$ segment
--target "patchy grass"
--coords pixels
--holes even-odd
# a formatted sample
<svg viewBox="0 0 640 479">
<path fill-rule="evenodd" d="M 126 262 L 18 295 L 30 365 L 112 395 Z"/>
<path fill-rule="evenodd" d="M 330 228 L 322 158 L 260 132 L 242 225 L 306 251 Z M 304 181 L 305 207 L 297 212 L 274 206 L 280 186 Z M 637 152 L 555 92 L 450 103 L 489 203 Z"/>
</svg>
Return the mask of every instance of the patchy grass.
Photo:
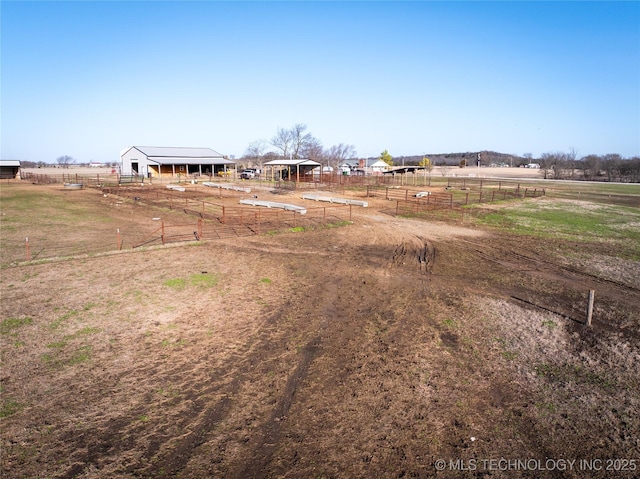
<svg viewBox="0 0 640 479">
<path fill-rule="evenodd" d="M 186 286 L 186 280 L 182 278 L 173 278 L 164 281 L 163 285 L 176 290 L 183 290 Z"/>
<path fill-rule="evenodd" d="M 536 200 L 487 208 L 475 205 L 470 209 L 476 213 L 471 220 L 477 224 L 504 230 L 515 234 L 545 238 L 562 239 L 573 242 L 608 242 L 624 244 L 628 254 L 640 259 L 640 209 L 621 206 L 586 204 L 580 202 L 555 200 Z"/>
<path fill-rule="evenodd" d="M 193 274 L 187 278 L 172 278 L 164 281 L 163 285 L 178 291 L 184 290 L 188 286 L 190 286 L 202 289 L 208 289 L 217 285 L 219 280 L 216 274 L 205 273 L 201 273 L 197 274 Z"/>
<path fill-rule="evenodd" d="M 28 325 L 32 323 L 32 318 L 28 317 L 22 318 L 9 318 L 3 319 L 0 323 L 0 334 L 16 335 L 16 330 L 24 326 Z"/>
<path fill-rule="evenodd" d="M 0 402 L 0 418 L 4 418 L 12 415 L 16 413 L 21 410 L 23 406 L 13 399 L 11 398 L 3 398 Z"/>
<path fill-rule="evenodd" d="M 212 288 L 218 284 L 218 278 L 216 275 L 207 273 L 196 274 L 192 275 L 189 279 L 189 283 L 193 286 L 204 289 Z"/>
</svg>

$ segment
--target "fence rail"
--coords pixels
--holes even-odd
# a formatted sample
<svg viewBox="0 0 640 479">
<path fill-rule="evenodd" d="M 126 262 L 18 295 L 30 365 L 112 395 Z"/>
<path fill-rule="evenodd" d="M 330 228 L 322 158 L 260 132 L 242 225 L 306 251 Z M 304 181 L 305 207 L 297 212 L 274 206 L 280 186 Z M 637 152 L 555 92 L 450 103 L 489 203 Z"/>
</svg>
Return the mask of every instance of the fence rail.
<svg viewBox="0 0 640 479">
<path fill-rule="evenodd" d="M 26 261 L 38 261 L 59 258 L 75 257 L 84 255 L 103 254 L 126 249 L 134 249 L 146 246 L 165 245 L 171 243 L 209 240 L 265 234 L 273 234 L 289 230 L 301 231 L 352 222 L 352 205 L 329 205 L 306 209 L 307 213 L 302 215 L 294 211 L 245 207 L 225 207 L 224 222 L 222 217 L 205 217 L 198 211 L 194 213 L 195 218 L 188 216 L 178 223 L 161 222 L 151 231 L 143 225 L 134 229 L 114 228 L 112 235 L 102 233 L 90 242 L 81 235 L 69 239 L 59 234 L 52 238 L 30 236 L 24 239 L 22 244 L 7 245 L 5 239 L 0 258 L 0 265 L 5 266 Z"/>
</svg>

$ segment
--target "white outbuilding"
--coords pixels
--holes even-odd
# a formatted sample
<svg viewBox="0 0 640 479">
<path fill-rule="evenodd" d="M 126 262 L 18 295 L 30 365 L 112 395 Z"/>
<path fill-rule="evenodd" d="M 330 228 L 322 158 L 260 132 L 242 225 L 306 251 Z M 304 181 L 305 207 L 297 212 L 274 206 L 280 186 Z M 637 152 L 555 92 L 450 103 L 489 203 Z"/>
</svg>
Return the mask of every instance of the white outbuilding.
<svg viewBox="0 0 640 479">
<path fill-rule="evenodd" d="M 124 149 L 120 154 L 122 175 L 138 175 L 148 178 L 157 178 L 181 175 L 182 176 L 225 176 L 231 174 L 235 169 L 235 162 L 227 158 L 223 155 L 209 148 L 167 147 L 132 146 Z"/>
</svg>

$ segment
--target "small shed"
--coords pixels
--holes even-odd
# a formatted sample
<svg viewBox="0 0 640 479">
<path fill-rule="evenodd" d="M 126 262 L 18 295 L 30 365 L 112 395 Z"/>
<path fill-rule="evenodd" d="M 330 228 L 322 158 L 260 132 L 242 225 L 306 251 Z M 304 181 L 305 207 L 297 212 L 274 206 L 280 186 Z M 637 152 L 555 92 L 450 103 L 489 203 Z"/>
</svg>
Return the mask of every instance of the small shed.
<svg viewBox="0 0 640 479">
<path fill-rule="evenodd" d="M 0 179 L 20 179 L 20 168 L 21 164 L 19 160 L 0 160 Z"/>
<path fill-rule="evenodd" d="M 120 154 L 122 175 L 140 175 L 149 178 L 180 175 L 185 176 L 221 176 L 229 174 L 235 169 L 235 162 L 226 158 L 221 154 L 209 148 L 171 147 L 153 147 L 133 146 L 124 149 Z"/>
<path fill-rule="evenodd" d="M 309 181 L 313 181 L 313 172 L 314 168 L 321 167 L 320 163 L 310 159 L 279 159 L 264 163 L 266 170 L 266 178 L 274 181 L 279 179 L 300 182 Z"/>
</svg>

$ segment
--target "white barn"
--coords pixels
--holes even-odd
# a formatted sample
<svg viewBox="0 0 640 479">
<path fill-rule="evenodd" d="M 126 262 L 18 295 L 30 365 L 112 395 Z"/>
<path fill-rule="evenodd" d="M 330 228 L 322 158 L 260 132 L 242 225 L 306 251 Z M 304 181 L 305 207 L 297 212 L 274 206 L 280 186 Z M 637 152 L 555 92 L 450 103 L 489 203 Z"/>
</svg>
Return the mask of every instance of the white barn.
<svg viewBox="0 0 640 479">
<path fill-rule="evenodd" d="M 224 175 L 228 174 L 235 169 L 235 162 L 226 158 L 221 154 L 209 148 L 165 147 L 134 146 L 123 149 L 120 156 L 121 162 L 121 175 L 139 175 L 149 178 L 158 178 L 170 176 L 200 176 L 205 175 L 209 176 Z"/>
</svg>

